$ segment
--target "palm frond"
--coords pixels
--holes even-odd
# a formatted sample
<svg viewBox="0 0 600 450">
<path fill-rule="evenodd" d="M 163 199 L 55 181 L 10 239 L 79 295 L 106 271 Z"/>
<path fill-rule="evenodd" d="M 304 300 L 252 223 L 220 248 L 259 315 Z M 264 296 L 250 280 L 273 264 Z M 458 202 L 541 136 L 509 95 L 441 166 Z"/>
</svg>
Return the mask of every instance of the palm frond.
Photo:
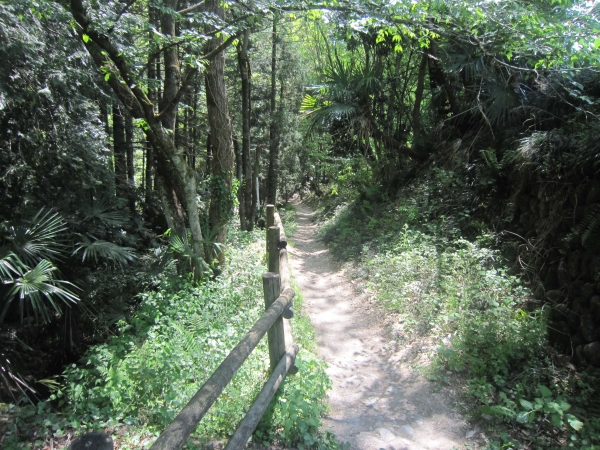
<svg viewBox="0 0 600 450">
<path fill-rule="evenodd" d="M 34 217 L 23 224 L 9 227 L 9 233 L 8 240 L 12 242 L 13 251 L 26 263 L 31 265 L 35 264 L 42 259 L 59 259 L 65 250 L 65 246 L 61 242 L 61 236 L 67 229 L 66 223 L 58 213 L 42 208 L 38 212 Z"/>
<path fill-rule="evenodd" d="M 13 280 L 15 275 L 20 275 L 23 273 L 23 269 L 24 265 L 16 255 L 6 247 L 0 247 L 0 282 L 7 283 Z"/>
<path fill-rule="evenodd" d="M 515 116 L 518 109 L 521 105 L 517 94 L 511 85 L 496 83 L 489 83 L 487 87 L 489 98 L 484 102 L 485 112 L 490 121 L 493 125 L 504 125 L 510 123 Z"/>
<path fill-rule="evenodd" d="M 116 209 L 116 206 L 110 198 L 104 197 L 83 204 L 82 209 L 84 216 L 84 221 L 90 221 L 96 223 L 101 223 L 111 227 L 122 227 L 127 222 L 129 218 L 127 213 L 121 210 Z"/>
<path fill-rule="evenodd" d="M 7 297 L 4 308 L 0 316 L 0 323 L 3 319 L 10 306 L 15 299 L 19 300 L 20 306 L 21 320 L 32 312 L 37 322 L 40 316 L 43 322 L 49 322 L 51 309 L 52 309 L 60 315 L 61 311 L 55 299 L 61 300 L 67 306 L 80 300 L 71 289 L 77 289 L 77 287 L 71 283 L 66 281 L 54 279 L 54 273 L 57 269 L 49 260 L 42 260 L 32 269 L 27 270 L 22 276 L 16 278 L 8 283 L 13 285 Z"/>
<path fill-rule="evenodd" d="M 112 262 L 120 266 L 125 265 L 137 258 L 137 256 L 132 248 L 128 247 L 122 247 L 114 243 L 102 240 L 96 239 L 92 241 L 85 235 L 77 234 L 83 240 L 77 243 L 77 246 L 73 252 L 73 255 L 81 253 L 83 263 L 88 259 L 92 259 L 96 262 L 103 260 Z"/>
<path fill-rule="evenodd" d="M 309 121 L 309 133 L 315 132 L 318 129 L 328 127 L 334 120 L 345 120 L 350 119 L 358 115 L 359 108 L 356 103 L 351 103 L 323 102 L 321 105 L 311 110 L 306 110 L 304 118 Z"/>
<path fill-rule="evenodd" d="M 158 275 L 163 273 L 175 264 L 175 260 L 172 255 L 172 252 L 165 246 L 156 248 L 149 254 L 142 256 L 142 262 L 144 265 L 146 273 L 153 275 Z"/>
</svg>

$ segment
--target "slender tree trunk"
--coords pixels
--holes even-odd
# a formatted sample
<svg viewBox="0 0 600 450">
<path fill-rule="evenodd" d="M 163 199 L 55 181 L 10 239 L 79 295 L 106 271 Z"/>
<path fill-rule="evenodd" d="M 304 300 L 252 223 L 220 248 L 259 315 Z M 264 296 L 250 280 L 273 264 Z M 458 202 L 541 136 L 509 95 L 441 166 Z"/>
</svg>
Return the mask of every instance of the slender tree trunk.
<svg viewBox="0 0 600 450">
<path fill-rule="evenodd" d="M 153 149 L 150 141 L 146 138 L 145 173 L 144 179 L 145 181 L 145 199 L 146 207 L 149 208 L 149 202 L 152 195 L 153 187 L 153 177 L 154 155 Z M 148 66 L 148 93 L 149 99 L 154 105 L 157 101 L 156 70 L 156 60 L 149 53 Z M 149 6 L 148 15 L 149 13 L 149 23 L 154 26 L 156 23 L 156 12 L 154 8 Z M 149 31 L 149 40 L 152 40 L 153 31 Z"/>
<path fill-rule="evenodd" d="M 449 105 L 450 111 L 455 117 L 459 112 L 458 104 L 454 95 L 454 91 L 447 81 L 444 71 L 437 53 L 437 43 L 433 38 L 430 42 L 429 53 L 430 51 L 430 60 L 428 63 L 431 86 L 432 91 L 439 87 L 444 92 L 445 96 L 440 92 L 437 96 L 432 96 L 433 100 L 433 104 L 438 114 L 442 117 L 446 116 L 445 105 L 445 100 L 447 100 Z"/>
<path fill-rule="evenodd" d="M 242 148 L 243 184 L 240 188 L 243 192 L 243 199 L 244 207 L 246 215 L 246 230 L 252 231 L 254 224 L 252 217 L 252 166 L 250 158 L 250 125 L 251 103 L 250 97 L 251 93 L 250 76 L 250 67 L 247 50 L 248 50 L 250 30 L 246 29 L 243 35 L 242 44 L 238 46 L 238 61 L 240 70 L 241 78 L 242 116 Z"/>
<path fill-rule="evenodd" d="M 197 72 L 196 68 L 187 70 L 184 83 L 180 83 L 178 49 L 175 45 L 164 49 L 165 73 L 164 89 L 160 114 L 156 114 L 154 103 L 149 99 L 146 91 L 135 82 L 135 69 L 128 59 L 112 41 L 110 36 L 103 34 L 100 27 L 96 27 L 88 15 L 83 0 L 70 0 L 70 10 L 78 26 L 77 30 L 81 38 L 88 36 L 83 42 L 90 55 L 98 67 L 107 67 L 107 58 L 111 63 L 110 68 L 114 73 L 107 79 L 107 83 L 121 102 L 135 118 L 143 118 L 147 125 L 144 131 L 153 148 L 157 161 L 157 175 L 161 177 L 167 189 L 174 192 L 185 210 L 192 237 L 192 246 L 197 255 L 202 255 L 203 243 L 198 210 L 195 173 L 175 147 L 173 139 L 173 129 L 178 104 Z M 161 26 L 163 34 L 174 37 L 176 32 L 175 17 L 169 10 L 161 13 Z M 176 9 L 178 0 L 169 0 L 162 3 L 163 7 Z M 196 277 L 200 276 L 201 261 L 195 260 Z M 213 52 L 211 59 L 218 53 L 222 58 L 222 52 Z"/>
<path fill-rule="evenodd" d="M 234 136 L 233 141 L 235 151 L 236 161 L 236 166 L 237 178 L 239 183 L 238 192 L 238 196 L 240 225 L 240 229 L 245 232 L 246 228 L 246 216 L 244 200 L 243 181 L 244 181 L 243 172 L 242 151 L 239 145 L 238 139 Z"/>
<path fill-rule="evenodd" d="M 255 156 L 253 165 L 252 186 L 252 193 L 251 216 L 251 223 L 256 224 L 258 208 L 260 203 L 259 192 L 259 184 L 260 162 L 260 146 L 257 146 L 255 150 Z"/>
<path fill-rule="evenodd" d="M 195 173 L 186 162 L 184 156 L 177 152 L 175 146 L 175 130 L 177 118 L 177 107 L 169 109 L 169 107 L 174 100 L 180 88 L 181 81 L 178 50 L 177 46 L 170 46 L 163 51 L 164 67 L 164 87 L 161 100 L 162 120 L 162 125 L 168 132 L 168 139 L 177 157 L 177 161 L 183 178 L 182 197 L 172 190 L 167 190 L 167 194 L 175 196 L 174 204 L 179 206 L 179 202 L 185 202 L 192 239 L 192 246 L 195 256 L 193 264 L 194 268 L 195 278 L 199 279 L 203 271 L 200 259 L 203 252 L 202 232 L 200 226 L 195 177 Z M 161 28 L 164 35 L 176 37 L 176 24 L 174 15 L 166 13 L 161 16 Z M 177 8 L 178 0 L 166 0 L 165 5 L 173 9 Z M 187 240 L 187 231 L 183 231 L 182 239 Z"/>
<path fill-rule="evenodd" d="M 234 159 L 231 122 L 229 117 L 227 95 L 224 74 L 225 57 L 222 51 L 210 62 L 206 75 L 206 90 L 208 117 L 211 133 L 211 141 L 213 152 L 211 179 L 211 199 L 209 209 L 209 221 L 211 229 L 211 233 L 215 235 L 216 242 L 221 243 L 226 242 L 228 220 L 232 210 L 233 204 L 231 191 L 234 166 Z M 223 17 L 224 11 L 219 0 L 206 0 L 205 7 L 207 12 Z M 215 36 L 207 43 L 207 53 L 217 48 L 222 42 L 222 38 Z M 225 263 L 223 251 L 219 248 L 215 251 L 216 255 L 208 254 L 209 260 L 216 256 L 221 266 Z"/>
<path fill-rule="evenodd" d="M 126 145 L 125 122 L 123 113 L 116 102 L 113 106 L 113 145 L 115 168 L 115 176 L 117 196 L 126 199 L 127 197 L 127 169 L 126 154 L 127 150 Z"/>
<path fill-rule="evenodd" d="M 267 187 L 266 200 L 268 204 L 275 204 L 277 199 L 277 195 L 279 147 L 279 141 L 278 118 L 276 112 L 276 82 L 277 68 L 276 64 L 277 42 L 277 30 L 278 14 L 276 12 L 273 20 L 272 35 L 271 75 L 270 106 L 270 115 L 269 144 L 269 165 L 267 179 Z"/>
<path fill-rule="evenodd" d="M 428 60 L 428 56 L 424 52 L 420 63 L 417 78 L 417 86 L 415 92 L 415 101 L 412 115 L 413 129 L 413 147 L 419 146 L 421 139 L 421 106 L 424 89 L 424 83 Z"/>
<path fill-rule="evenodd" d="M 135 181 L 134 154 L 134 133 L 133 120 L 131 116 L 128 112 L 125 112 L 125 125 L 126 147 L 127 171 L 127 190 L 130 210 L 132 214 L 135 214 L 136 208 Z"/>
</svg>

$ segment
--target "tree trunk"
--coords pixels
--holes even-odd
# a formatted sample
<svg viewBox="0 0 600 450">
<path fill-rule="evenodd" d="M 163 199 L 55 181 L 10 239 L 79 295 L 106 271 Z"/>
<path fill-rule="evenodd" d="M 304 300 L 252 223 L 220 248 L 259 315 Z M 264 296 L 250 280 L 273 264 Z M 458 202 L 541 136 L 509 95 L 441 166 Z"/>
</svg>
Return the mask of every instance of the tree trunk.
<svg viewBox="0 0 600 450">
<path fill-rule="evenodd" d="M 242 152 L 239 143 L 238 139 L 234 136 L 233 141 L 236 158 L 236 168 L 237 178 L 239 183 L 238 192 L 238 196 L 240 224 L 240 229 L 245 232 L 246 229 L 246 216 L 244 200 L 243 181 L 244 183 L 243 171 Z"/>
<path fill-rule="evenodd" d="M 428 63 L 431 87 L 432 91 L 436 90 L 437 87 L 441 91 L 436 95 L 432 95 L 432 101 L 434 108 L 440 117 L 444 117 L 448 115 L 445 109 L 445 102 L 448 101 L 449 109 L 453 116 L 458 115 L 459 111 L 458 105 L 452 88 L 448 83 L 444 71 L 437 53 L 437 42 L 433 39 L 430 41 L 429 54 L 430 59 Z"/>
<path fill-rule="evenodd" d="M 149 140 L 146 138 L 146 149 L 145 172 L 144 180 L 145 178 L 145 199 L 146 207 L 149 208 L 151 198 L 153 189 L 153 174 L 154 158 L 155 158 L 152 146 Z M 148 60 L 148 92 L 149 100 L 155 105 L 157 101 L 157 90 L 155 82 L 157 77 L 156 72 L 156 61 L 150 52 Z M 148 11 L 149 17 L 149 23 L 154 26 L 156 21 L 156 12 L 153 7 L 149 7 Z M 149 40 L 153 40 L 153 31 L 149 30 Z"/>
<path fill-rule="evenodd" d="M 127 57 L 97 25 L 88 16 L 82 0 L 70 0 L 70 10 L 78 26 L 77 31 L 87 50 L 97 66 L 110 69 L 110 76 L 105 80 L 121 102 L 135 118 L 144 118 L 146 125 L 144 131 L 155 153 L 157 174 L 163 181 L 167 189 L 174 192 L 185 210 L 192 237 L 192 247 L 198 256 L 202 254 L 203 242 L 198 209 L 195 173 L 175 147 L 173 139 L 173 130 L 178 104 L 198 72 L 197 68 L 186 68 L 186 73 L 180 83 L 178 46 L 168 46 L 164 48 L 165 77 L 160 113 L 156 113 L 154 103 L 150 100 L 144 87 L 135 82 L 137 70 Z M 220 91 L 215 94 L 215 87 L 211 85 L 214 77 L 210 77 L 209 107 L 216 108 L 217 114 L 213 113 L 213 122 L 210 127 L 230 137 L 224 146 L 227 150 L 214 159 L 218 162 L 224 180 L 230 183 L 224 185 L 229 194 L 225 196 L 230 203 L 230 184 L 233 161 L 231 145 L 231 129 L 227 112 L 227 105 L 223 74 L 223 50 L 234 40 L 233 36 L 217 48 L 213 46 L 213 50 L 206 58 L 215 62 L 210 65 L 209 72 L 218 73 L 220 67 Z M 175 20 L 176 16 L 173 12 L 177 5 L 177 0 L 169 0 L 162 3 L 161 22 L 162 33 L 167 36 L 174 37 L 176 32 Z M 200 261 L 195 261 L 196 277 L 200 276 Z M 226 119 L 222 124 L 215 120 L 222 113 Z M 210 4 L 218 10 L 218 1 L 211 0 Z M 213 142 L 219 142 L 217 136 L 213 133 Z M 214 98 L 220 101 L 215 105 Z M 157 66 L 157 78 L 160 71 Z M 213 147 L 217 149 L 217 144 L 213 143 Z M 222 41 L 217 37 L 216 42 Z"/>
<path fill-rule="evenodd" d="M 134 135 L 133 120 L 130 114 L 126 112 L 125 115 L 125 125 L 126 147 L 127 171 L 127 191 L 129 203 L 129 207 L 132 214 L 135 214 L 136 209 L 135 180 L 134 155 Z"/>
<path fill-rule="evenodd" d="M 277 196 L 279 139 L 278 120 L 276 112 L 276 62 L 277 40 L 277 31 L 278 13 L 275 13 L 273 21 L 272 34 L 271 76 L 270 107 L 269 148 L 269 165 L 267 179 L 267 187 L 266 200 L 268 204 L 276 204 Z"/>
<path fill-rule="evenodd" d="M 210 61 L 206 76 L 206 91 L 208 116 L 213 154 L 211 177 L 211 199 L 209 209 L 209 220 L 211 231 L 217 242 L 222 244 L 226 242 L 228 220 L 233 207 L 232 195 L 231 191 L 234 166 L 234 159 L 232 137 L 232 129 L 228 111 L 227 95 L 224 74 L 225 57 L 222 51 Z M 219 0 L 205 0 L 205 10 L 223 18 L 224 10 Z M 223 42 L 220 36 L 215 36 L 207 43 L 207 53 L 213 51 Z M 208 255 L 210 261 L 216 256 L 221 266 L 225 263 L 223 251 L 219 248 L 215 250 L 215 255 Z"/>
<path fill-rule="evenodd" d="M 251 223 L 256 224 L 258 208 L 260 203 L 259 192 L 259 184 L 260 162 L 260 146 L 257 146 L 255 150 L 255 157 L 253 166 L 252 185 L 252 193 L 251 216 Z"/>
<path fill-rule="evenodd" d="M 126 199 L 127 197 L 127 176 L 126 172 L 127 168 L 126 157 L 126 146 L 125 123 L 123 113 L 116 102 L 113 106 L 113 144 L 114 158 L 115 176 L 117 196 Z"/>
<path fill-rule="evenodd" d="M 203 239 L 199 219 L 199 213 L 197 203 L 197 194 L 194 170 L 186 163 L 185 156 L 176 151 L 175 142 L 175 130 L 177 119 L 177 106 L 170 108 L 180 89 L 181 79 L 178 50 L 177 46 L 171 46 L 164 49 L 163 53 L 164 65 L 164 87 L 160 106 L 162 111 L 162 125 L 168 134 L 167 138 L 174 153 L 177 157 L 177 163 L 183 179 L 181 195 L 173 190 L 173 195 L 178 198 L 173 202 L 177 205 L 181 202 L 185 203 L 192 237 L 192 247 L 195 254 L 194 269 L 195 279 L 199 279 L 203 271 L 200 259 L 203 252 Z M 161 18 L 161 28 L 164 35 L 176 37 L 176 24 L 174 15 L 165 12 Z M 175 10 L 179 0 L 166 0 L 165 5 Z M 186 241 L 187 230 L 182 237 Z"/>
<path fill-rule="evenodd" d="M 413 129 L 413 148 L 415 148 L 421 143 L 421 114 L 420 110 L 424 91 L 424 82 L 428 60 L 428 56 L 424 52 L 419 67 L 417 79 L 417 86 L 415 92 L 415 101 L 412 115 Z"/>
<path fill-rule="evenodd" d="M 252 231 L 254 224 L 252 217 L 252 167 L 250 159 L 250 125 L 251 103 L 250 97 L 251 93 L 250 76 L 250 67 L 247 50 L 248 50 L 250 30 L 245 29 L 241 45 L 238 45 L 238 61 L 240 70 L 241 80 L 242 114 L 242 155 L 243 177 L 243 183 L 240 188 L 243 192 L 243 199 L 246 216 L 246 230 Z"/>
</svg>

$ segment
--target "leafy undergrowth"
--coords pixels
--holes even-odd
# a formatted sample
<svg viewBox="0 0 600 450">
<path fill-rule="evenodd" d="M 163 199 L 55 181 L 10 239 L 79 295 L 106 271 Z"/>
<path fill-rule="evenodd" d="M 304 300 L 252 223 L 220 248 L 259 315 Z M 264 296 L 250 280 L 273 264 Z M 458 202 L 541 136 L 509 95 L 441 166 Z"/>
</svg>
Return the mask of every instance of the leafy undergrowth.
<svg viewBox="0 0 600 450">
<path fill-rule="evenodd" d="M 229 264 L 218 280 L 197 285 L 175 280 L 165 281 L 158 291 L 141 294 L 139 308 L 130 320 L 120 322 L 114 335 L 105 343 L 91 347 L 80 363 L 67 368 L 50 400 L 31 406 L 2 405 L 2 448 L 50 448 L 67 444 L 73 436 L 87 430 L 103 430 L 112 433 L 118 448 L 146 448 L 200 387 L 264 311 L 261 276 L 265 271 L 263 263 L 264 234 L 260 231 L 252 234 L 235 233 L 229 247 Z M 302 313 L 301 297 L 295 303 L 293 331 L 301 349 L 297 359 L 298 374 L 287 378 L 269 412 L 269 420 L 264 420 L 256 439 L 261 442 L 277 442 L 300 447 L 314 445 L 320 448 L 334 448 L 329 435 L 319 433 L 320 419 L 325 410 L 324 399 L 330 382 L 324 370 L 324 363 L 309 351 L 312 339 L 310 324 Z M 268 377 L 268 349 L 264 338 L 207 414 L 188 443 L 187 448 L 199 448 L 206 442 L 225 438 L 232 433 Z"/>
<path fill-rule="evenodd" d="M 481 431 L 480 442 L 488 448 L 600 448 L 600 374 L 594 369 L 577 370 L 547 344 L 546 311 L 533 300 L 530 289 L 506 268 L 507 264 L 498 250 L 497 236 L 483 232 L 469 240 L 462 238 L 456 222 L 444 217 L 433 218 L 418 207 L 413 197 L 394 202 L 376 202 L 364 197 L 352 203 L 329 208 L 329 218 L 321 233 L 335 255 L 343 259 L 353 259 L 359 267 L 353 271 L 363 279 L 364 285 L 395 318 L 396 339 L 412 342 L 426 340 L 437 343 L 425 371 L 433 379 L 452 386 L 462 392 L 466 412 Z"/>
</svg>

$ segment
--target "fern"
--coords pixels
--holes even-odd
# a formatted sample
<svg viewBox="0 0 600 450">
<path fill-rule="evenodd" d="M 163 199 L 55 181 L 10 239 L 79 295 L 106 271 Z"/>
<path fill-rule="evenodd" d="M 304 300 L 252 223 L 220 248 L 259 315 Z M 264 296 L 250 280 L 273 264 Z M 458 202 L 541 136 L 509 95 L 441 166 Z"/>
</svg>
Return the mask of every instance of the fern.
<svg viewBox="0 0 600 450">
<path fill-rule="evenodd" d="M 581 236 L 581 245 L 586 249 L 590 251 L 600 251 L 600 205 L 595 204 L 590 206 L 583 219 L 573 230 L 573 235 L 577 236 Z"/>
</svg>

